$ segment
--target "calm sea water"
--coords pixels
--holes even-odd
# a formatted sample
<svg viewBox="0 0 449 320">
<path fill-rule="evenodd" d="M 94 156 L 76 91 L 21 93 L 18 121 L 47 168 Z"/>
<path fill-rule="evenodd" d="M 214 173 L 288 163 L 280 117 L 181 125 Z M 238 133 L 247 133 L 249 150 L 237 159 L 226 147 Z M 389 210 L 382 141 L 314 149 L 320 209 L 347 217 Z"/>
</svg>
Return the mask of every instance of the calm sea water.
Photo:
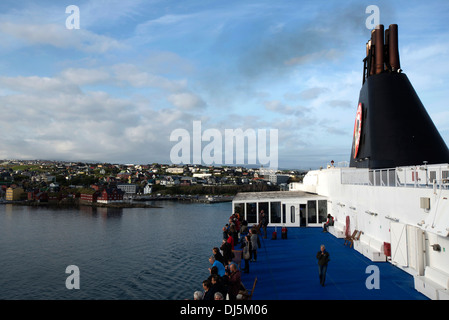
<svg viewBox="0 0 449 320">
<path fill-rule="evenodd" d="M 212 248 L 221 244 L 222 234 L 221 230 L 231 213 L 231 203 L 207 204 L 195 203 L 157 202 L 162 208 L 134 208 L 120 209 L 84 207 L 80 209 L 57 209 L 7 205 L 0 205 L 0 299 L 151 299 L 166 300 L 192 298 L 195 290 L 202 289 L 201 282 L 209 276 L 208 269 L 210 265 L 207 258 L 212 254 Z M 80 289 L 67 289 L 65 283 L 70 274 L 64 272 L 69 265 L 76 265 L 80 272 Z"/>
</svg>

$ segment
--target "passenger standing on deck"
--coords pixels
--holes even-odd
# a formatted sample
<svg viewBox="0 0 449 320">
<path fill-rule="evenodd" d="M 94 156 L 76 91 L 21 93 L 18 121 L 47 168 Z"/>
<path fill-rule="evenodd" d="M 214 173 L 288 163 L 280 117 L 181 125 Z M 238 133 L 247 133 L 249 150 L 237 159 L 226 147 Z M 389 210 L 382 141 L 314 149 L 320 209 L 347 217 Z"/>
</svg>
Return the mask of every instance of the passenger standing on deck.
<svg viewBox="0 0 449 320">
<path fill-rule="evenodd" d="M 228 290 L 229 300 L 236 300 L 236 298 L 239 292 L 241 281 L 241 275 L 236 264 L 232 263 L 229 267 L 229 286 Z"/>
<path fill-rule="evenodd" d="M 234 240 L 233 234 L 230 230 L 230 232 L 228 232 L 228 237 L 226 242 L 230 244 L 232 250 L 234 250 L 235 243 Z"/>
<path fill-rule="evenodd" d="M 208 270 L 211 271 L 211 268 L 216 267 L 217 267 L 218 275 L 221 277 L 225 275 L 225 268 L 223 264 L 219 261 L 215 260 L 215 256 L 211 256 L 209 259 L 209 261 L 212 265 L 212 267 Z"/>
<path fill-rule="evenodd" d="M 242 242 L 242 255 L 245 262 L 245 266 L 243 272 L 245 273 L 249 273 L 249 264 L 251 257 L 251 242 L 250 235 L 247 235 Z"/>
<path fill-rule="evenodd" d="M 230 226 L 228 234 L 232 237 L 234 245 L 237 245 L 238 243 L 238 233 L 234 224 Z"/>
<path fill-rule="evenodd" d="M 223 232 L 223 239 L 226 240 L 227 240 L 229 228 L 228 224 L 226 224 L 225 228 L 224 226 L 222 230 Z"/>
<path fill-rule="evenodd" d="M 221 253 L 219 248 L 218 247 L 214 247 L 212 250 L 213 254 L 215 258 L 215 260 L 221 262 L 224 266 L 225 264 L 225 263 L 223 255 Z"/>
<path fill-rule="evenodd" d="M 214 292 L 213 292 L 209 289 L 211 288 L 211 284 L 210 280 L 204 280 L 202 284 L 204 291 L 203 300 L 214 300 Z"/>
<path fill-rule="evenodd" d="M 264 210 L 261 210 L 260 215 L 260 227 L 264 228 L 263 229 L 264 235 L 264 239 L 267 239 L 267 231 L 268 219 L 264 212 Z"/>
<path fill-rule="evenodd" d="M 210 280 L 212 285 L 210 290 L 215 293 L 219 292 L 224 296 L 226 296 L 227 292 L 227 290 L 223 282 L 222 277 L 220 277 L 217 275 L 213 275 Z"/>
<path fill-rule="evenodd" d="M 246 220 L 243 220 L 241 224 L 240 233 L 240 237 L 242 240 L 243 242 L 244 236 L 245 238 L 249 231 L 248 227 L 248 224 Z"/>
<path fill-rule="evenodd" d="M 322 244 L 320 250 L 317 254 L 316 256 L 318 260 L 319 272 L 320 283 L 324 288 L 328 262 L 330 261 L 329 257 L 329 253 L 326 251 L 325 246 L 326 245 Z"/>
<path fill-rule="evenodd" d="M 233 258 L 233 254 L 232 250 L 230 242 L 229 244 L 226 240 L 223 240 L 223 242 L 220 248 L 221 249 L 223 253 L 224 263 L 225 266 L 229 264 L 230 260 L 231 262 Z"/>
<path fill-rule="evenodd" d="M 258 237 L 257 230 L 254 228 L 252 228 L 251 231 L 251 261 L 253 262 L 257 261 L 257 257 L 258 241 Z"/>
</svg>

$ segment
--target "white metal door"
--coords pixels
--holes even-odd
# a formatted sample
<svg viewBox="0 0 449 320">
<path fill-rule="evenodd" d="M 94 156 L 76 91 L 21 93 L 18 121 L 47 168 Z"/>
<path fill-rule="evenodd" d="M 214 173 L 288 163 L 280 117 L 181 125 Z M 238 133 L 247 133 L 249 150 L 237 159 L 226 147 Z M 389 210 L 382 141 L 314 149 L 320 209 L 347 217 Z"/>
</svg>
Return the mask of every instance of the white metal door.
<svg viewBox="0 0 449 320">
<path fill-rule="evenodd" d="M 401 223 L 391 222 L 390 226 L 391 236 L 391 260 L 401 266 L 408 266 L 407 240 L 407 230 L 406 225 Z"/>
<path fill-rule="evenodd" d="M 285 217 L 285 221 L 283 221 L 283 224 L 287 227 L 298 227 L 300 224 L 300 217 L 299 204 L 289 203 L 287 203 L 285 207 L 286 212 L 284 216 Z"/>
<path fill-rule="evenodd" d="M 407 225 L 407 231 L 408 263 L 409 267 L 417 271 L 418 275 L 424 275 L 424 260 L 425 260 L 423 247 L 423 243 L 424 235 L 421 229 L 415 226 Z"/>
</svg>

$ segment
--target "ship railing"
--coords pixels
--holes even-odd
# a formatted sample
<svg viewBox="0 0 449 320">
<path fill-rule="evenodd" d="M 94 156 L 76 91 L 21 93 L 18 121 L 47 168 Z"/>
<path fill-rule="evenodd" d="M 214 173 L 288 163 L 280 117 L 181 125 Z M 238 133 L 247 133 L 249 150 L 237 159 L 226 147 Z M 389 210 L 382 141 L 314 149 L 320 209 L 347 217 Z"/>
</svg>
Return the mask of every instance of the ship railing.
<svg viewBox="0 0 449 320">
<path fill-rule="evenodd" d="M 443 165 L 429 165 L 406 167 L 402 167 L 383 169 L 360 169 L 354 170 L 354 168 L 342 169 L 341 174 L 341 184 L 366 185 L 373 186 L 396 187 L 428 188 L 449 189 L 449 165 L 445 164 Z"/>
</svg>

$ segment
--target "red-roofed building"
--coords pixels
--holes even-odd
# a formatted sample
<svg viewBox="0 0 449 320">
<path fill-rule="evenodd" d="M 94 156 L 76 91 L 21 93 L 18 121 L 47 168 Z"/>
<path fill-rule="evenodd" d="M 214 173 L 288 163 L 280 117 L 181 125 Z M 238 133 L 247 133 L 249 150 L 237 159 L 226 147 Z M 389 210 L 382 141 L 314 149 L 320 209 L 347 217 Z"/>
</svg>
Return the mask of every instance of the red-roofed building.
<svg viewBox="0 0 449 320">
<path fill-rule="evenodd" d="M 108 189 L 104 189 L 98 197 L 97 200 L 98 203 L 105 203 L 122 202 L 124 193 L 122 190 L 115 188 L 106 188 Z"/>
<path fill-rule="evenodd" d="M 92 189 L 86 192 L 81 193 L 80 195 L 80 199 L 81 201 L 90 202 L 97 202 L 97 199 L 99 195 L 99 192 Z"/>
</svg>

